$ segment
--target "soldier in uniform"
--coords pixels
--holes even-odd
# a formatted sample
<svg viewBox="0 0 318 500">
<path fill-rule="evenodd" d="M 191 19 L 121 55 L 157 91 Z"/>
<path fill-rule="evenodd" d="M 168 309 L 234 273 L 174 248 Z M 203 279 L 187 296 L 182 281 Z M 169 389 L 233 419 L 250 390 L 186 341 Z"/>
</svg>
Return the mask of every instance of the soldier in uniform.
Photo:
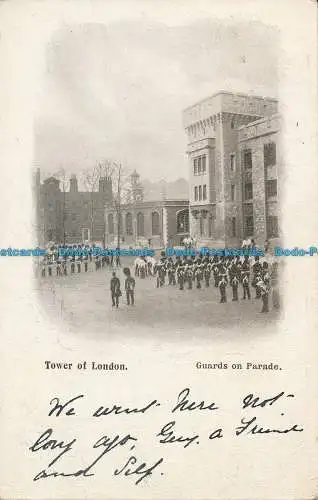
<svg viewBox="0 0 318 500">
<path fill-rule="evenodd" d="M 246 256 L 241 267 L 241 276 L 243 291 L 243 299 L 245 300 L 246 298 L 250 299 L 251 298 L 249 282 L 250 282 L 250 269 L 249 258 L 250 257 Z"/>
<path fill-rule="evenodd" d="M 170 257 L 167 262 L 166 269 L 167 269 L 168 279 L 168 285 L 172 285 L 173 283 L 173 272 L 172 274 L 173 266 L 173 262 L 171 257 Z"/>
<path fill-rule="evenodd" d="M 236 257 L 232 262 L 232 264 L 230 268 L 229 267 L 229 272 L 230 280 L 232 288 L 233 296 L 232 300 L 234 301 L 238 301 L 238 288 L 241 278 L 241 265 L 239 257 Z"/>
<path fill-rule="evenodd" d="M 219 280 L 219 284 L 218 284 L 220 291 L 220 303 L 224 303 L 227 302 L 226 290 L 227 284 L 227 280 L 226 276 L 222 275 Z"/>
<path fill-rule="evenodd" d="M 74 261 L 72 257 L 71 264 L 71 273 L 72 275 L 75 271 L 75 263 L 75 261 L 74 263 L 75 258 Z"/>
<path fill-rule="evenodd" d="M 141 262 L 139 268 L 139 276 L 141 279 L 145 279 L 146 275 L 147 264 L 144 258 L 145 257 L 141 257 Z"/>
<path fill-rule="evenodd" d="M 270 248 L 270 244 L 268 239 L 266 239 L 264 243 L 264 251 L 266 255 L 268 253 Z"/>
<path fill-rule="evenodd" d="M 279 263 L 275 262 L 272 267 L 271 279 L 272 295 L 272 302 L 273 308 L 278 309 L 280 308 L 280 304 L 279 283 L 279 271 L 278 264 Z"/>
<path fill-rule="evenodd" d="M 218 271 L 218 281 L 223 277 L 227 278 L 227 268 L 225 264 L 224 260 L 220 260 L 218 266 L 217 265 Z"/>
<path fill-rule="evenodd" d="M 87 272 L 88 270 L 88 257 L 89 259 L 88 255 L 85 255 L 84 258 L 84 271 Z"/>
<path fill-rule="evenodd" d="M 95 271 L 97 271 L 99 266 L 99 257 L 97 256 L 96 255 L 94 261 L 95 265 Z"/>
<path fill-rule="evenodd" d="M 120 250 L 117 246 L 116 251 L 115 259 L 116 267 L 120 267 L 121 266 L 120 257 Z"/>
<path fill-rule="evenodd" d="M 41 264 L 42 267 L 41 272 L 41 276 L 44 277 L 46 276 L 46 264 L 44 259 Z"/>
<path fill-rule="evenodd" d="M 264 313 L 268 313 L 269 311 L 269 300 L 268 302 L 269 294 L 269 284 L 266 284 L 262 278 L 259 278 L 257 282 L 257 287 L 259 288 L 262 300 L 262 308 L 261 312 Z"/>
<path fill-rule="evenodd" d="M 61 276 L 61 262 L 59 258 L 57 261 L 56 270 L 56 272 L 57 276 Z"/>
<path fill-rule="evenodd" d="M 180 290 L 184 290 L 184 269 L 182 265 L 179 265 L 177 271 L 177 278 Z"/>
<path fill-rule="evenodd" d="M 255 257 L 255 263 L 254 263 L 252 268 L 253 272 L 253 278 L 252 285 L 256 290 L 256 297 L 254 297 L 258 299 L 261 298 L 261 291 L 259 287 L 258 288 L 257 283 L 262 276 L 262 271 L 263 271 L 261 263 L 259 261 L 259 257 Z"/>
<path fill-rule="evenodd" d="M 231 279 L 232 295 L 233 293 L 232 301 L 238 301 L 238 291 L 239 279 L 237 275 L 238 274 L 233 274 Z"/>
<path fill-rule="evenodd" d="M 212 262 L 212 268 L 214 280 L 214 286 L 217 287 L 218 287 L 218 262 L 215 258 Z"/>
<path fill-rule="evenodd" d="M 172 262 L 171 268 L 170 271 L 171 284 L 174 286 L 176 285 L 176 268 L 174 263 Z"/>
<path fill-rule="evenodd" d="M 165 285 L 166 269 L 165 262 L 163 259 L 162 264 L 159 269 L 160 285 L 160 287 L 163 287 Z"/>
<path fill-rule="evenodd" d="M 49 260 L 48 265 L 48 276 L 52 276 L 52 264 L 51 260 Z"/>
<path fill-rule="evenodd" d="M 161 266 L 161 263 L 160 262 L 156 264 L 154 268 L 154 274 L 156 277 L 156 286 L 158 289 L 160 285 L 160 281 L 159 270 Z M 136 277 L 136 273 L 135 271 L 135 275 Z"/>
<path fill-rule="evenodd" d="M 63 272 L 63 273 L 66 277 L 68 273 L 67 270 L 67 260 L 65 259 L 64 258 L 62 266 Z"/>
<path fill-rule="evenodd" d="M 202 273 L 201 262 L 202 261 L 198 260 L 195 266 L 195 271 L 194 275 L 196 280 L 196 287 L 197 289 L 201 289 L 201 281 L 203 277 Z"/>
<path fill-rule="evenodd" d="M 112 273 L 112 278 L 110 282 L 110 288 L 111 292 L 112 304 L 113 308 L 116 304 L 117 309 L 119 305 L 119 298 L 122 294 L 120 288 L 120 281 L 115 272 Z"/>
<path fill-rule="evenodd" d="M 131 276 L 129 268 L 125 268 L 124 272 L 127 276 L 125 280 L 125 288 L 127 301 L 127 305 L 134 305 L 134 297 L 135 283 L 135 279 Z"/>
<path fill-rule="evenodd" d="M 243 272 L 242 277 L 243 295 L 243 299 L 245 300 L 246 298 L 251 299 L 250 289 L 249 284 L 249 278 L 248 274 Z"/>
<path fill-rule="evenodd" d="M 191 290 L 192 290 L 193 284 L 193 267 L 192 263 L 189 263 L 187 271 L 187 277 L 188 289 Z"/>
<path fill-rule="evenodd" d="M 104 268 L 107 264 L 107 259 L 108 259 L 106 255 L 103 255 L 102 258 L 102 267 Z M 105 254 L 105 250 L 106 250 L 104 247 L 104 252 Z"/>
<path fill-rule="evenodd" d="M 207 287 L 211 286 L 210 285 L 211 269 L 210 264 L 209 262 L 206 262 L 204 266 L 204 272 L 205 286 Z"/>
<path fill-rule="evenodd" d="M 156 282 L 157 288 L 161 287 L 164 285 L 165 277 L 165 271 L 163 262 L 160 261 L 157 265 L 155 269 L 155 274 L 157 275 L 157 279 Z"/>
</svg>

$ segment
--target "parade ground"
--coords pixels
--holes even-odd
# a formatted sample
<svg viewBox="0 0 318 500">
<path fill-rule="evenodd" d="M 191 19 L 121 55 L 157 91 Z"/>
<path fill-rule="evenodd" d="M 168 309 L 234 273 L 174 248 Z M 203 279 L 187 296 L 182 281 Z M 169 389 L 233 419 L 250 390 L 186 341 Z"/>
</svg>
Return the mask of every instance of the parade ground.
<svg viewBox="0 0 318 500">
<path fill-rule="evenodd" d="M 37 285 L 40 301 L 45 313 L 53 321 L 63 322 L 68 329 L 73 332 L 89 333 L 96 337 L 105 338 L 105 334 L 111 336 L 121 330 L 137 329 L 141 332 L 153 330 L 156 336 L 174 330 L 179 334 L 196 336 L 203 332 L 213 337 L 223 336 L 227 329 L 231 334 L 249 337 L 257 331 L 275 333 L 279 312 L 270 308 L 270 313 L 261 313 L 261 301 L 255 298 L 255 290 L 251 287 L 252 300 L 242 300 L 242 291 L 240 286 L 238 302 L 232 302 L 232 288 L 227 286 L 227 303 L 220 304 L 219 289 L 214 287 L 213 278 L 208 289 L 202 281 L 202 288 L 189 290 L 186 283 L 184 291 L 177 286 L 166 285 L 157 289 L 155 276 L 143 279 L 136 277 L 135 306 L 127 306 L 124 288 L 124 276 L 121 268 L 117 269 L 106 266 L 96 271 L 92 268 L 86 273 L 82 272 L 66 276 L 39 278 Z M 114 269 L 121 282 L 122 297 L 120 297 L 119 308 L 112 307 L 110 288 L 110 280 Z M 122 259 L 122 267 L 129 266 L 132 270 L 132 261 L 129 257 Z"/>
</svg>

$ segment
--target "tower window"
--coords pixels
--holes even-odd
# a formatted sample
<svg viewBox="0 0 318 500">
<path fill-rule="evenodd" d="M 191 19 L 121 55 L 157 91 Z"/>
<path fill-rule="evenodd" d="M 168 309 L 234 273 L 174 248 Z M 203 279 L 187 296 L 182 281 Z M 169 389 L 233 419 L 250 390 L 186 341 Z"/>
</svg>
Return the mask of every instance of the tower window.
<svg viewBox="0 0 318 500">
<path fill-rule="evenodd" d="M 198 160 L 199 159 L 195 158 L 193 163 L 194 165 L 194 175 L 197 175 L 198 173 Z"/>
<path fill-rule="evenodd" d="M 268 238 L 271 238 L 278 237 L 278 217 L 276 216 L 268 216 L 267 221 L 267 234 Z"/>
<path fill-rule="evenodd" d="M 244 168 L 245 170 L 252 169 L 252 153 L 251 149 L 248 149 L 243 151 L 243 162 Z"/>
<path fill-rule="evenodd" d="M 144 214 L 142 213 L 138 213 L 137 216 L 137 236 L 144 236 Z"/>
<path fill-rule="evenodd" d="M 253 184 L 251 183 L 245 183 L 244 190 L 244 198 L 245 200 L 249 200 L 253 198 Z"/>
<path fill-rule="evenodd" d="M 207 194 L 206 185 L 203 185 L 203 200 L 206 200 L 207 198 Z"/>
<path fill-rule="evenodd" d="M 132 214 L 128 212 L 126 215 L 126 231 L 127 235 L 133 235 L 133 219 Z"/>
<path fill-rule="evenodd" d="M 202 155 L 197 157 L 193 160 L 193 171 L 194 175 L 201 175 L 206 173 L 206 155 Z"/>
<path fill-rule="evenodd" d="M 205 173 L 206 171 L 206 155 L 203 155 L 202 158 L 202 163 L 201 165 L 202 169 L 202 173 Z"/>
<path fill-rule="evenodd" d="M 177 232 L 178 234 L 187 233 L 189 232 L 189 210 L 187 209 L 178 211 L 176 220 L 177 224 Z"/>
<path fill-rule="evenodd" d="M 198 188 L 196 185 L 194 188 L 194 197 L 195 201 L 198 201 Z"/>
<path fill-rule="evenodd" d="M 231 153 L 233 154 L 230 154 L 230 168 L 231 172 L 235 172 L 236 168 L 236 157 L 235 153 Z"/>
<path fill-rule="evenodd" d="M 159 213 L 157 212 L 153 212 L 152 215 L 152 235 L 159 235 L 160 233 Z"/>
<path fill-rule="evenodd" d="M 231 187 L 231 201 L 235 201 L 235 185 L 232 184 Z"/>
<path fill-rule="evenodd" d="M 266 167 L 276 165 L 276 145 L 274 142 L 270 142 L 272 143 L 264 144 L 264 166 Z"/>
<path fill-rule="evenodd" d="M 252 215 L 250 215 L 245 217 L 245 236 L 252 236 L 254 232 L 254 219 Z"/>
<path fill-rule="evenodd" d="M 268 197 L 277 196 L 277 181 L 276 179 L 266 180 L 266 196 Z"/>
<path fill-rule="evenodd" d="M 199 201 L 203 200 L 202 199 L 202 187 L 200 184 L 199 189 Z"/>
</svg>

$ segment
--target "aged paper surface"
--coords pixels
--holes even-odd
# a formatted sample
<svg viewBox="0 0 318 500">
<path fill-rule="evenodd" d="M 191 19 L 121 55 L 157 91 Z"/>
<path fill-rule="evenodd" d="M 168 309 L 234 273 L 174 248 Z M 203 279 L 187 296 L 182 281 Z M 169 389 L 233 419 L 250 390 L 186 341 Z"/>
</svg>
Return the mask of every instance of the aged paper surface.
<svg viewBox="0 0 318 500">
<path fill-rule="evenodd" d="M 0 496 L 5 499 L 129 499 L 138 498 L 179 499 L 305 499 L 317 497 L 317 231 L 317 3 L 304 1 L 67 1 L 61 2 L 3 1 L 0 6 L 1 102 L 0 141 L 2 181 L 0 202 L 2 211 L 1 249 L 57 248 L 87 243 L 111 247 L 156 249 L 154 268 L 121 256 L 122 267 L 129 267 L 135 281 L 134 306 L 127 305 L 125 276 L 115 259 L 51 260 L 1 253 L 1 423 Z M 271 275 L 250 276 L 249 299 L 243 285 L 244 269 L 240 260 L 237 302 L 235 298 L 235 274 L 228 265 L 222 290 L 222 258 L 216 268 L 212 258 L 180 269 L 159 264 L 160 250 L 187 246 L 226 247 L 250 246 L 254 235 L 257 247 L 305 248 L 305 256 L 279 256 L 279 286 L 273 278 L 274 261 L 269 258 Z M 122 292 L 117 309 L 115 288 L 111 288 L 112 271 L 120 277 Z M 129 199 L 121 200 L 122 179 L 130 178 Z M 96 165 L 104 169 L 95 187 L 91 173 Z M 92 217 L 82 223 L 86 207 Z"/>
</svg>

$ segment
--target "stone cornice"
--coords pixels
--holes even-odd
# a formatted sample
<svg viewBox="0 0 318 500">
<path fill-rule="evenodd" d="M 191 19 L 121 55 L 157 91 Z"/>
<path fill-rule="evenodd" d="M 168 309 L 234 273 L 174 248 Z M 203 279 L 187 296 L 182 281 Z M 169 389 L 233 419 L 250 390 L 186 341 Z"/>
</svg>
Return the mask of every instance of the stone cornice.
<svg viewBox="0 0 318 500">
<path fill-rule="evenodd" d="M 257 120 L 259 117 L 270 116 L 277 112 L 278 105 L 277 100 L 269 98 L 250 95 L 229 93 L 230 92 L 219 92 L 219 93 L 205 99 L 185 109 L 183 113 L 183 121 L 185 130 L 195 124 L 212 121 L 213 125 L 214 118 L 225 113 L 232 113 L 236 115 L 250 116 Z"/>
<path fill-rule="evenodd" d="M 266 136 L 278 132 L 280 129 L 280 115 L 273 115 L 275 116 L 265 118 L 257 121 L 257 122 L 252 123 L 245 127 L 239 130 L 239 142 L 243 142 L 243 141 L 261 136 Z"/>
<path fill-rule="evenodd" d="M 161 210 L 162 208 L 175 207 L 182 209 L 189 207 L 189 200 L 161 200 L 147 201 L 139 203 L 123 204 L 121 207 L 121 213 L 144 211 L 144 210 L 157 211 Z M 115 213 L 117 208 L 109 206 L 105 207 L 106 213 Z"/>
<path fill-rule="evenodd" d="M 191 141 L 191 143 L 197 141 L 205 139 L 213 139 L 215 134 L 217 125 L 229 123 L 234 122 L 234 128 L 238 129 L 252 122 L 260 120 L 263 117 L 252 115 L 245 115 L 229 112 L 221 112 L 210 116 L 203 120 L 201 120 L 190 125 L 186 128 L 189 138 L 191 137 L 195 139 L 195 141 Z"/>
</svg>

